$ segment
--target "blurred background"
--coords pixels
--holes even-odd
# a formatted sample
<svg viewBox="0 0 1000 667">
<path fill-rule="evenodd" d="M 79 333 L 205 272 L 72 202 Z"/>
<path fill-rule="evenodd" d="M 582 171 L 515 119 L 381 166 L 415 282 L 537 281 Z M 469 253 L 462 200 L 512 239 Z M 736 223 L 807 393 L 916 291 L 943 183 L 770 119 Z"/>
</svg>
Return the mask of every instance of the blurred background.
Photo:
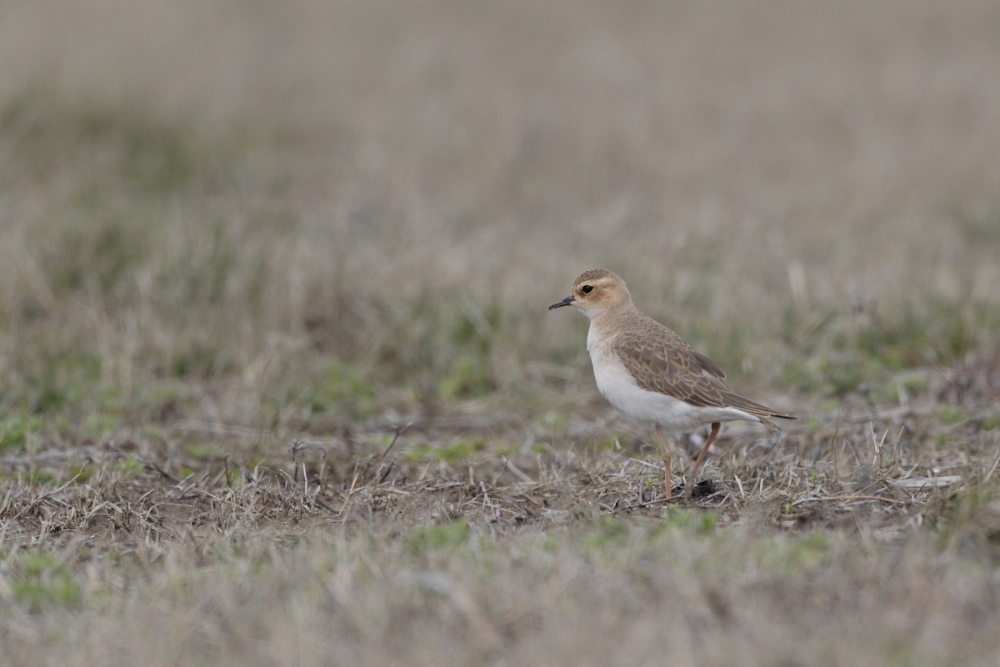
<svg viewBox="0 0 1000 667">
<path fill-rule="evenodd" d="M 186 417 L 324 432 L 346 423 L 461 410 L 522 410 L 528 415 L 581 392 L 596 396 L 585 350 L 585 319 L 545 308 L 565 295 L 577 273 L 599 265 L 625 278 L 639 307 L 672 327 L 730 371 L 735 386 L 787 409 L 843 397 L 863 386 L 881 400 L 896 400 L 901 381 L 912 394 L 926 384 L 922 371 L 993 354 L 1000 311 L 1000 4 L 986 0 L 804 3 L 779 0 L 710 3 L 510 1 L 496 3 L 291 0 L 283 3 L 188 0 L 154 2 L 40 0 L 0 3 L 0 412 L 9 415 L 62 416 L 96 436 L 118 426 Z"/>
</svg>

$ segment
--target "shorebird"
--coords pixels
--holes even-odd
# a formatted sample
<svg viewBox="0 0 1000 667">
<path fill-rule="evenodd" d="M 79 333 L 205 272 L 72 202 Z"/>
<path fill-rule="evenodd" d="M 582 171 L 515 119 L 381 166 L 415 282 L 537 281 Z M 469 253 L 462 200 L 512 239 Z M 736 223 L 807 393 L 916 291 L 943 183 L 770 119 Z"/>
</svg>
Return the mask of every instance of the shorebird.
<svg viewBox="0 0 1000 667">
<path fill-rule="evenodd" d="M 725 382 L 726 374 L 716 363 L 696 351 L 674 332 L 641 312 L 633 303 L 625 282 L 615 274 L 603 269 L 591 269 L 581 274 L 576 280 L 568 297 L 549 306 L 549 310 L 573 305 L 590 319 L 587 344 L 598 389 L 607 400 L 627 417 L 636 422 L 653 425 L 665 462 L 665 499 L 672 499 L 670 451 L 661 434 L 661 428 L 670 434 L 690 432 L 704 425 L 711 425 L 711 431 L 687 477 L 684 492 L 685 498 L 691 498 L 695 476 L 724 421 L 743 420 L 757 421 L 777 429 L 771 418 L 796 419 L 792 416 L 751 401 L 732 392 Z"/>
</svg>

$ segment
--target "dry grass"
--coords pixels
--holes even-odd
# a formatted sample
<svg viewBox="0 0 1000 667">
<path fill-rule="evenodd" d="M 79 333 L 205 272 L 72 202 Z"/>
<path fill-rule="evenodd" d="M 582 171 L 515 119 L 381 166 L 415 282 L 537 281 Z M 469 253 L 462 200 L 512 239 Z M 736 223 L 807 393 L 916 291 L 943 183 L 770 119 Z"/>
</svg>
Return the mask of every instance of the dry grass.
<svg viewBox="0 0 1000 667">
<path fill-rule="evenodd" d="M 844 3 L 822 9 L 789 2 L 699 4 L 519 2 L 480 4 L 295 1 L 276 8 L 222 0 L 138 5 L 110 0 L 80 8 L 55 0 L 0 6 L 0 551 L 0 654 L 6 664 L 367 664 L 988 665 L 997 659 L 1000 420 L 1000 89 L 993 84 L 1000 51 L 1000 10 L 991 2 Z M 600 264 L 623 274 L 641 308 L 669 324 L 728 370 L 737 389 L 802 417 L 779 435 L 738 423 L 725 428 L 691 504 L 660 505 L 662 471 L 646 432 L 620 421 L 594 390 L 580 317 L 545 312 L 581 270 Z"/>
<path fill-rule="evenodd" d="M 213 432 L 214 453 L 198 448 L 171 457 L 164 444 L 136 438 L 89 448 L 4 457 L 4 469 L 25 471 L 5 482 L 0 502 L 5 550 L 0 584 L 7 614 L 3 639 L 9 661 L 125 664 L 195 662 L 244 664 L 417 663 L 507 664 L 580 662 L 591 664 L 693 664 L 974 664 L 996 653 L 998 496 L 996 479 L 998 430 L 983 431 L 979 415 L 944 427 L 929 400 L 877 414 L 847 401 L 840 412 L 770 443 L 751 431 L 726 438 L 689 506 L 649 503 L 662 492 L 653 452 L 630 452 L 631 440 L 593 440 L 601 426 L 592 424 L 552 434 L 561 440 L 495 454 L 517 428 L 483 426 L 481 439 L 415 426 L 397 438 L 367 432 L 281 452 L 268 433 Z M 259 449 L 275 457 L 251 467 L 222 453 Z M 178 425 L 168 440 L 190 438 L 204 424 Z M 52 477 L 43 485 L 25 478 L 41 469 Z"/>
</svg>

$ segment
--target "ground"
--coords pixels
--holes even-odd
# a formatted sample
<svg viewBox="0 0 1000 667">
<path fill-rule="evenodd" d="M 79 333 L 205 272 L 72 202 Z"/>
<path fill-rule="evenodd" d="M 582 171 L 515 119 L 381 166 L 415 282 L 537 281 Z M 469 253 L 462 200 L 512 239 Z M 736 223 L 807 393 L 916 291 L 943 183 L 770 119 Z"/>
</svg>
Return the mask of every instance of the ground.
<svg viewBox="0 0 1000 667">
<path fill-rule="evenodd" d="M 56 0 L 0 6 L 0 410 L 0 651 L 4 664 L 159 664 L 994 665 L 1000 654 L 1000 168 L 1000 89 L 993 84 L 1000 47 L 1000 8 L 990 2 L 844 3 L 819 9 L 792 2 L 668 4 L 537 1 L 490 4 L 293 1 L 282 6 L 199 0 L 146 6 L 107 0 L 84 11 Z M 689 501 L 663 502 L 663 468 L 652 432 L 622 419 L 597 393 L 585 348 L 586 320 L 571 311 L 546 312 L 581 271 L 598 265 L 622 275 L 639 306 L 721 364 L 736 391 L 799 417 L 776 431 L 743 422 L 725 424 Z M 677 491 L 704 433 L 674 440 Z"/>
</svg>

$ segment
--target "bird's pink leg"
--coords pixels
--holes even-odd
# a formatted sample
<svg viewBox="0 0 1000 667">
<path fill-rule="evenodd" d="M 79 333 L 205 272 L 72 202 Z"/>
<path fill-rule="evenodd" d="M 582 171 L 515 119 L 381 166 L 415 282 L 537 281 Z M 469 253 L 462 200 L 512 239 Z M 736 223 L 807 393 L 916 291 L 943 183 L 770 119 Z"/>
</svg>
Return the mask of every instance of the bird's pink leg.
<svg viewBox="0 0 1000 667">
<path fill-rule="evenodd" d="M 692 468 L 686 481 L 684 495 L 685 498 L 690 498 L 692 494 L 695 475 L 706 455 L 708 450 L 714 441 L 719 431 L 721 426 L 720 422 L 711 423 L 711 432 Z"/>
</svg>

